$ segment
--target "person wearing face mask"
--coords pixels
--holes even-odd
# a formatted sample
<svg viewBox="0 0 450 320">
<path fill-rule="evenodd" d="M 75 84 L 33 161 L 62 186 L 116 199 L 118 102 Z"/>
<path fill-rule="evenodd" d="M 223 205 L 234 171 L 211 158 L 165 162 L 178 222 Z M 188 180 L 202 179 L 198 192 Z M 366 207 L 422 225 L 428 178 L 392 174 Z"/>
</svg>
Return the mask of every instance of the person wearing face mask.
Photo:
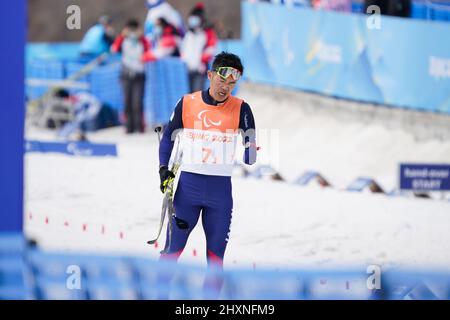
<svg viewBox="0 0 450 320">
<path fill-rule="evenodd" d="M 154 36 L 154 29 L 157 23 L 158 18 L 163 18 L 170 24 L 176 28 L 178 33 L 182 36 L 184 35 L 184 29 L 183 20 L 179 12 L 170 5 L 167 1 L 163 0 L 147 0 L 146 3 L 148 10 L 144 28 L 145 30 L 145 35 L 149 37 L 152 41 Z"/>
<path fill-rule="evenodd" d="M 205 90 L 185 95 L 178 102 L 168 124 L 164 128 L 159 150 L 160 191 L 164 192 L 171 178 L 174 178 L 174 173 L 169 170 L 168 166 L 177 136 L 181 139 L 181 161 L 180 174 L 174 196 L 174 205 L 175 213 L 168 223 L 165 249 L 161 254 L 161 260 L 177 260 L 183 251 L 189 236 L 201 216 L 206 239 L 207 257 L 208 266 L 222 269 L 225 250 L 228 243 L 233 205 L 231 178 L 239 135 L 245 148 L 242 158 L 244 163 L 251 165 L 256 162 L 256 142 L 255 123 L 251 108 L 245 101 L 231 95 L 232 90 L 242 75 L 244 69 L 239 57 L 230 53 L 222 52 L 215 56 L 211 69 L 206 72 L 211 86 Z M 206 289 L 210 289 L 219 295 L 223 282 L 220 278 L 207 278 L 204 283 Z"/>
<path fill-rule="evenodd" d="M 190 15 L 187 20 L 188 31 L 186 33 L 181 44 L 181 57 L 187 66 L 190 89 L 190 92 L 198 91 L 203 89 L 206 78 L 207 65 L 202 60 L 202 55 L 207 43 L 207 37 L 205 32 L 202 27 L 202 23 L 201 18 L 197 15 Z"/>
<path fill-rule="evenodd" d="M 143 102 L 145 82 L 145 66 L 142 58 L 145 52 L 149 50 L 150 46 L 148 40 L 144 37 L 138 21 L 132 18 L 126 25 L 119 36 L 115 40 L 111 47 L 111 52 L 116 53 L 120 52 L 122 54 L 121 61 L 121 71 L 120 78 L 123 90 L 126 124 L 126 133 L 140 132 L 144 132 Z"/>
<path fill-rule="evenodd" d="M 115 33 L 114 29 L 112 25 L 112 19 L 107 15 L 101 16 L 96 24 L 90 28 L 84 36 L 80 44 L 80 48 L 79 49 L 82 60 L 88 61 L 97 57 L 104 53 L 109 51 L 109 48 L 114 41 Z"/>
<path fill-rule="evenodd" d="M 166 20 L 163 18 L 158 18 L 156 23 L 153 29 L 154 40 L 152 44 L 152 49 L 145 52 L 143 56 L 143 61 L 148 62 L 157 60 L 162 58 L 171 56 L 178 57 L 180 56 L 180 52 L 179 48 L 181 40 L 180 34 L 176 28 Z"/>
<path fill-rule="evenodd" d="M 208 67 L 217 51 L 218 37 L 215 28 L 214 24 L 210 23 L 206 17 L 205 8 L 203 2 L 198 2 L 192 9 L 189 16 L 198 16 L 201 21 L 201 25 L 206 35 L 206 43 L 204 48 L 202 54 L 201 60 L 204 65 Z"/>
</svg>

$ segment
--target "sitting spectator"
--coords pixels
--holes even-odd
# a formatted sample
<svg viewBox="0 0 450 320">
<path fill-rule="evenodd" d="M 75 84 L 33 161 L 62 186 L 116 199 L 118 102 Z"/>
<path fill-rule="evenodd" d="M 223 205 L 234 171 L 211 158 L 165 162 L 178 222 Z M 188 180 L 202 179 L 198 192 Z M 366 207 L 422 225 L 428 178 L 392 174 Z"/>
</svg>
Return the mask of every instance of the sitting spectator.
<svg viewBox="0 0 450 320">
<path fill-rule="evenodd" d="M 87 141 L 86 131 L 90 130 L 93 131 L 97 129 L 95 125 L 95 121 L 99 114 L 101 110 L 102 106 L 100 101 L 96 97 L 89 93 L 85 92 L 80 92 L 69 98 L 73 104 L 74 116 L 73 120 L 65 124 L 59 132 L 58 135 L 68 141 L 72 134 L 76 135 L 76 140 L 83 141 Z"/>
<path fill-rule="evenodd" d="M 123 91 L 125 109 L 126 125 L 126 133 L 132 133 L 137 131 L 144 132 L 143 104 L 145 81 L 145 68 L 143 60 L 144 53 L 148 51 L 150 46 L 148 40 L 145 38 L 137 20 L 131 19 L 121 33 L 116 39 L 111 48 L 111 52 L 122 52 L 122 57 L 121 80 Z"/>
<path fill-rule="evenodd" d="M 158 18 L 155 25 L 154 30 L 155 40 L 152 48 L 144 53 L 143 57 L 143 61 L 147 62 L 150 61 L 154 61 L 166 57 L 172 56 L 179 57 L 180 53 L 179 47 L 180 47 L 181 38 L 176 28 L 165 20 L 164 18 Z"/>
<path fill-rule="evenodd" d="M 99 19 L 98 23 L 91 27 L 87 32 L 83 38 L 80 44 L 80 55 L 84 58 L 89 59 L 93 59 L 106 52 L 109 52 L 109 49 L 114 39 L 114 30 L 111 24 L 112 20 L 106 14 Z"/>
</svg>

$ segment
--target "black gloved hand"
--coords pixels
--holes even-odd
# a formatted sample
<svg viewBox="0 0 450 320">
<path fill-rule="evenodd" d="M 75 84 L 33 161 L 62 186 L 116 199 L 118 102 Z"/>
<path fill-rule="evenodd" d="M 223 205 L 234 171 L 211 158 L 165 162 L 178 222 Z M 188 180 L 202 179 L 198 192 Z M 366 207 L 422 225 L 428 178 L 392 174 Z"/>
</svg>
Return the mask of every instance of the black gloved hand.
<svg viewBox="0 0 450 320">
<path fill-rule="evenodd" d="M 160 185 L 160 189 L 162 193 L 164 193 L 166 188 L 167 184 L 169 178 L 175 178 L 175 176 L 173 172 L 169 170 L 167 166 L 161 166 L 159 170 L 160 180 L 161 181 Z"/>
</svg>

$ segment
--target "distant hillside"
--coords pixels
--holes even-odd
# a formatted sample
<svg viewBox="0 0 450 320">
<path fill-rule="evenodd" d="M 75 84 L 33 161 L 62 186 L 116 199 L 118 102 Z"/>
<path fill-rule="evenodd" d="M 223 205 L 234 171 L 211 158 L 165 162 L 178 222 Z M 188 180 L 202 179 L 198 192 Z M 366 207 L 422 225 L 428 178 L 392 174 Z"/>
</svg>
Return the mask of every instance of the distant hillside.
<svg viewBox="0 0 450 320">
<path fill-rule="evenodd" d="M 142 23 L 147 15 L 146 0 L 128 0 L 124 1 L 112 0 L 28 0 L 28 41 L 37 42 L 79 41 L 90 26 L 95 23 L 100 15 L 107 13 L 113 17 L 116 30 L 119 31 L 127 20 L 132 17 L 138 18 Z M 210 21 L 223 24 L 226 33 L 232 33 L 233 38 L 240 38 L 240 0 L 203 0 Z M 81 9 L 81 30 L 68 30 L 66 27 L 66 20 L 68 16 L 66 12 L 67 7 L 73 4 L 78 5 Z M 188 13 L 192 7 L 199 0 L 168 0 L 186 19 Z"/>
</svg>

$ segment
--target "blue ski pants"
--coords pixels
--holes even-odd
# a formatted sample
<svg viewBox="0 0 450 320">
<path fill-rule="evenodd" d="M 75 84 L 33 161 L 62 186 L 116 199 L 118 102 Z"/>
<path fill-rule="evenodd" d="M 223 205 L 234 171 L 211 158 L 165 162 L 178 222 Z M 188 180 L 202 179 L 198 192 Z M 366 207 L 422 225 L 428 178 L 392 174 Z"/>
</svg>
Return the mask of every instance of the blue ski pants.
<svg viewBox="0 0 450 320">
<path fill-rule="evenodd" d="M 207 258 L 208 264 L 223 268 L 223 259 L 228 240 L 232 215 L 233 202 L 232 193 L 231 177 L 227 176 L 217 176 L 205 175 L 181 171 L 176 192 L 174 198 L 174 205 L 176 217 L 186 222 L 188 227 L 185 230 L 180 228 L 172 216 L 170 222 L 172 226 L 171 238 L 169 243 L 169 229 L 168 227 L 166 238 L 166 249 L 167 253 L 163 254 L 161 258 L 171 258 L 178 259 L 184 249 L 189 236 L 196 225 L 199 219 L 201 212 L 203 229 L 206 237 Z"/>
</svg>

